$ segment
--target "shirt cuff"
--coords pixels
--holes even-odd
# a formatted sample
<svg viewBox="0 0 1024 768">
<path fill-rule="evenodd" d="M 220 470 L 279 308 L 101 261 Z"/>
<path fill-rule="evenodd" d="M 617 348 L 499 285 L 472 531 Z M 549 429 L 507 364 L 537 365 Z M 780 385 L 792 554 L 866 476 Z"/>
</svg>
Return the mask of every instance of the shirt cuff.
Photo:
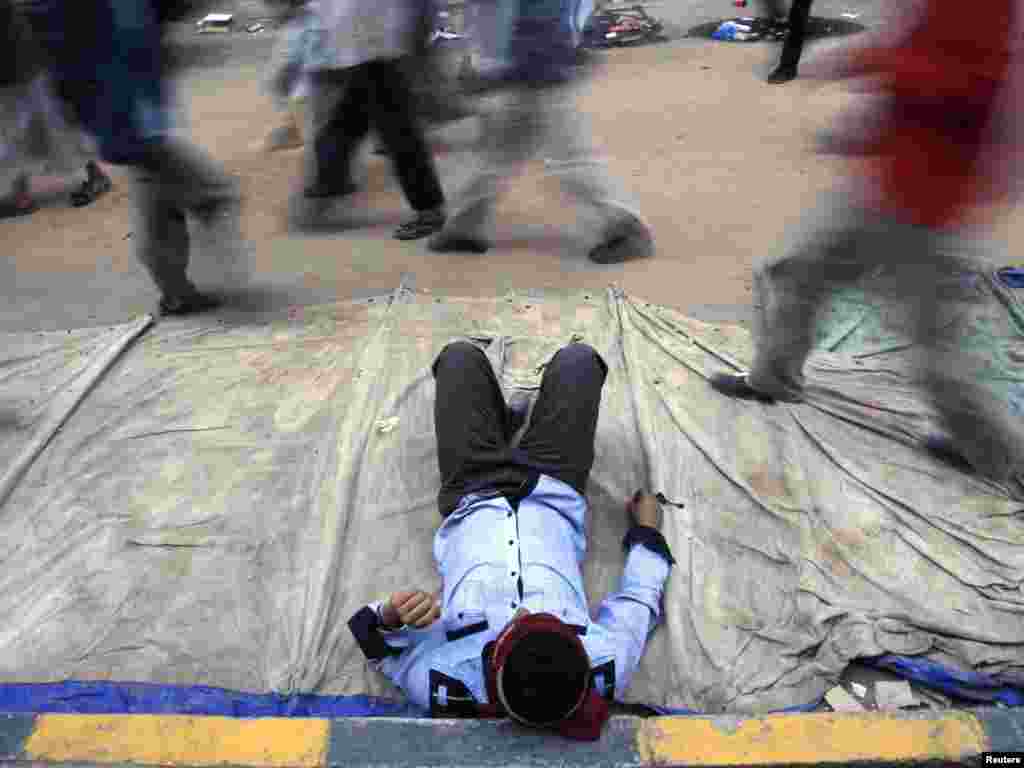
<svg viewBox="0 0 1024 768">
<path fill-rule="evenodd" d="M 652 527 L 640 525 L 633 525 L 623 539 L 623 548 L 627 553 L 635 544 L 642 544 L 649 550 L 665 559 L 671 567 L 676 562 L 665 539 L 659 530 Z"/>
<path fill-rule="evenodd" d="M 391 655 L 399 655 L 401 651 L 389 645 L 382 634 L 383 624 L 378 613 L 379 604 L 371 604 L 361 609 L 349 620 L 348 625 L 362 651 L 369 661 L 379 661 Z"/>
</svg>

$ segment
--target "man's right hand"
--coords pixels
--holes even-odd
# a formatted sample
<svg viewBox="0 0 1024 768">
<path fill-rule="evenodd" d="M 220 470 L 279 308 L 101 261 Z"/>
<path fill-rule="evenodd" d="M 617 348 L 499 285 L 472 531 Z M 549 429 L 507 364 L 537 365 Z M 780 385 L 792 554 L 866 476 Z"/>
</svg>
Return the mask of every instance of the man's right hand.
<svg viewBox="0 0 1024 768">
<path fill-rule="evenodd" d="M 394 592 L 382 607 L 381 612 L 385 626 L 392 629 L 404 626 L 409 626 L 422 629 L 430 625 L 440 617 L 440 603 L 432 594 L 419 590 L 406 590 Z"/>
<path fill-rule="evenodd" d="M 639 489 L 627 504 L 627 509 L 633 524 L 655 528 L 660 530 L 663 520 L 663 511 L 655 495 Z"/>
</svg>

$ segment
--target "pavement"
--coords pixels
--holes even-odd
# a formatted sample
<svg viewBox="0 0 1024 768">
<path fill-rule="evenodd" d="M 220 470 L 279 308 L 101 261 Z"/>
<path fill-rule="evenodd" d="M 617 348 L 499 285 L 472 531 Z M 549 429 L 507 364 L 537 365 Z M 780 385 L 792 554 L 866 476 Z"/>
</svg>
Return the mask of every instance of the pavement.
<svg viewBox="0 0 1024 768">
<path fill-rule="evenodd" d="M 785 766 L 859 766 L 1014 765 L 1010 751 L 1024 744 L 1024 712 L 994 709 L 936 714 L 784 715 L 755 718 L 713 717 L 612 718 L 597 742 L 568 742 L 556 735 L 525 729 L 507 721 L 459 720 L 412 720 L 395 718 L 299 719 L 240 719 L 211 717 L 131 715 L 125 716 L 56 715 L 0 717 L 0 761 L 42 766 L 53 764 L 95 765 L 238 766 L 257 768 L 306 768 L 364 766 L 399 768 L 494 768 L 514 766 L 573 768 L 671 766 L 746 766 L 750 768 Z M 1000 757 L 1011 762 L 993 763 L 991 757 Z"/>
</svg>

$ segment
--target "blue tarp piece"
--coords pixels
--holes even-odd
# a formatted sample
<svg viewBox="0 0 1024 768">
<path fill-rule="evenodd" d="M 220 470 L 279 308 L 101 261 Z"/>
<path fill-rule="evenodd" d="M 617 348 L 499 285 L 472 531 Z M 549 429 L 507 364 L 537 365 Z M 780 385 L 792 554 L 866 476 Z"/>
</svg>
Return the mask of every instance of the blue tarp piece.
<svg viewBox="0 0 1024 768">
<path fill-rule="evenodd" d="M 254 694 L 200 686 L 178 686 L 138 683 L 83 682 L 68 681 L 54 684 L 0 684 L 0 713 L 155 714 L 225 716 L 242 718 L 271 717 L 337 718 L 346 717 L 395 717 L 422 718 L 428 715 L 409 703 L 364 695 L 338 696 Z M 908 680 L 963 699 L 989 703 L 999 702 L 1009 706 L 1024 706 L 1024 689 L 996 684 L 987 675 L 950 669 L 922 658 L 887 655 L 861 661 L 871 666 L 893 672 Z M 659 715 L 700 715 L 705 714 L 691 709 L 648 706 Z M 820 706 L 821 699 L 807 704 L 783 709 L 777 713 L 812 712 Z"/>
<path fill-rule="evenodd" d="M 1017 289 L 1024 288 L 1024 267 L 1006 267 L 998 271 L 998 276 L 1008 287 Z"/>
<path fill-rule="evenodd" d="M 0 684 L 0 713 L 140 714 L 208 715 L 246 718 L 273 717 L 335 718 L 346 717 L 425 717 L 422 711 L 407 703 L 363 695 L 338 696 L 254 694 L 200 686 L 177 686 L 139 683 L 82 682 L 70 681 L 50 684 Z"/>
<path fill-rule="evenodd" d="M 988 676 L 973 672 L 953 670 L 923 658 L 885 655 L 873 659 L 863 660 L 870 665 L 893 672 L 909 680 L 959 698 L 988 703 L 1000 702 L 1008 706 L 1024 706 L 1024 687 L 1015 687 L 997 684 Z"/>
</svg>

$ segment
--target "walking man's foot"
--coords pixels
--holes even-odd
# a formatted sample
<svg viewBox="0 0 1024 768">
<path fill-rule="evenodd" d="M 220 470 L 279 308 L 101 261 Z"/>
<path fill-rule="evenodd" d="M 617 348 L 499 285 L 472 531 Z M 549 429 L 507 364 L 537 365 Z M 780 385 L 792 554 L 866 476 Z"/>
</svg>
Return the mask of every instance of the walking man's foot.
<svg viewBox="0 0 1024 768">
<path fill-rule="evenodd" d="M 347 182 L 340 184 L 330 184 L 322 182 L 317 182 L 304 188 L 303 196 L 308 199 L 323 199 L 346 196 L 352 194 L 358 190 L 357 186 L 351 182 Z"/>
<path fill-rule="evenodd" d="M 93 161 L 89 161 L 86 166 L 87 178 L 78 188 L 71 193 L 70 198 L 71 204 L 76 207 L 80 207 L 90 204 L 109 192 L 112 187 L 112 179 Z"/>
<path fill-rule="evenodd" d="M 185 294 L 173 296 L 165 295 L 159 300 L 159 308 L 161 316 L 182 316 L 201 313 L 218 308 L 223 303 L 216 297 L 196 290 Z"/>
<path fill-rule="evenodd" d="M 589 252 L 588 256 L 591 261 L 600 264 L 614 264 L 650 255 L 653 248 L 653 243 L 649 230 L 635 215 L 629 214 L 620 217 L 608 227 L 603 240 Z"/>
<path fill-rule="evenodd" d="M 440 253 L 461 252 L 466 253 L 483 254 L 489 249 L 490 244 L 481 238 L 452 232 L 446 232 L 442 230 L 430 238 L 427 245 L 429 250 Z"/>
<path fill-rule="evenodd" d="M 717 391 L 727 396 L 739 399 L 754 400 L 767 403 L 774 402 L 774 398 L 755 390 L 748 382 L 746 374 L 733 374 L 719 373 L 713 375 L 710 380 L 710 385 Z"/>
<path fill-rule="evenodd" d="M 768 75 L 766 82 L 770 84 L 781 84 L 789 82 L 797 78 L 797 71 L 796 67 L 788 67 L 780 65 Z"/>
<path fill-rule="evenodd" d="M 398 227 L 394 233 L 394 237 L 399 240 L 412 240 L 424 238 L 439 232 L 443 229 L 446 220 L 446 216 L 443 208 L 437 208 L 418 212 L 414 218 Z"/>
<path fill-rule="evenodd" d="M 940 460 L 966 473 L 974 473 L 974 468 L 958 449 L 952 439 L 947 436 L 935 434 L 925 438 L 923 445 L 927 453 Z"/>
</svg>

